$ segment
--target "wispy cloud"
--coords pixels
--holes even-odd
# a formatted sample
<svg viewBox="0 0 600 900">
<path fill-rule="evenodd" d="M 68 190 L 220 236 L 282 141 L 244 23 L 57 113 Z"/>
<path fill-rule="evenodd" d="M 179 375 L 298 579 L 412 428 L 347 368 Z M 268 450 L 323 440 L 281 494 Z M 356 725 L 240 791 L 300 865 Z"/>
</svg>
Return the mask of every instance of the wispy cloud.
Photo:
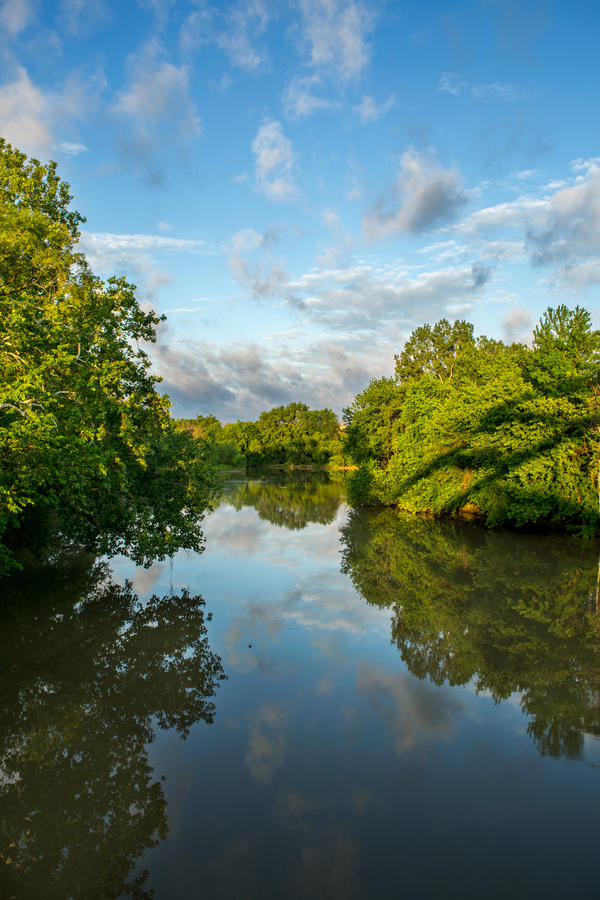
<svg viewBox="0 0 600 900">
<path fill-rule="evenodd" d="M 163 59 L 161 49 L 157 41 L 150 41 L 141 50 L 129 57 L 130 82 L 128 88 L 119 94 L 114 107 L 115 112 L 134 122 L 139 134 L 147 140 L 153 135 L 158 124 L 168 121 L 172 123 L 176 134 L 185 137 L 200 133 L 201 129 L 200 119 L 195 105 L 191 98 L 189 90 L 189 69 L 184 66 L 178 67 Z"/>
<path fill-rule="evenodd" d="M 88 151 L 88 147 L 82 143 L 64 141 L 58 144 L 58 149 L 67 156 L 76 156 Z"/>
<path fill-rule="evenodd" d="M 396 103 L 396 99 L 394 95 L 390 95 L 384 103 L 378 106 L 372 96 L 364 96 L 360 104 L 354 107 L 354 112 L 358 114 L 363 124 L 365 124 L 376 121 L 392 109 Z"/>
<path fill-rule="evenodd" d="M 438 92 L 447 93 L 455 96 L 466 91 L 476 100 L 513 102 L 530 98 L 532 94 L 512 83 L 498 81 L 478 84 L 471 84 L 456 73 L 448 72 L 443 72 L 440 77 L 438 87 Z"/>
<path fill-rule="evenodd" d="M 283 92 L 282 99 L 285 114 L 291 118 L 299 118 L 308 116 L 319 110 L 332 110 L 339 107 L 339 101 L 319 96 L 313 91 L 323 86 L 322 78 L 316 74 L 307 76 L 299 76 L 293 79 Z"/>
<path fill-rule="evenodd" d="M 255 70 L 263 64 L 266 58 L 266 53 L 257 49 L 254 43 L 255 39 L 259 37 L 265 32 L 270 18 L 268 8 L 262 0 L 252 0 L 233 9 L 229 14 L 226 28 L 217 37 L 217 43 L 220 48 L 227 56 L 231 64 L 247 71 Z"/>
<path fill-rule="evenodd" d="M 273 6 L 269 7 L 263 0 L 249 0 L 229 6 L 215 6 L 205 3 L 188 14 L 181 28 L 179 40 L 180 46 L 184 53 L 191 53 L 203 45 L 212 44 L 217 46 L 227 57 L 231 65 L 247 72 L 255 71 L 264 66 L 268 59 L 266 48 L 259 45 L 259 40 L 266 31 L 274 11 Z"/>
<path fill-rule="evenodd" d="M 128 84 L 119 93 L 111 110 L 119 124 L 118 147 L 123 162 L 127 169 L 142 176 L 150 186 L 163 186 L 169 171 L 165 161 L 168 145 L 178 144 L 181 149 L 202 132 L 200 116 L 191 95 L 189 81 L 191 69 L 186 65 L 177 66 L 165 59 L 164 52 L 157 39 L 152 39 L 127 58 Z"/>
<path fill-rule="evenodd" d="M 157 290 L 172 282 L 172 276 L 163 266 L 162 260 L 165 255 L 180 253 L 200 255 L 210 255 L 215 252 L 215 247 L 203 241 L 171 237 L 164 235 L 96 233 L 84 231 L 81 235 L 79 246 L 93 270 L 102 276 L 121 275 L 135 279 L 143 299 L 154 303 Z"/>
<path fill-rule="evenodd" d="M 438 91 L 448 93 L 455 95 L 459 94 L 466 86 L 466 82 L 460 78 L 457 74 L 449 72 L 443 72 L 440 77 L 438 87 Z"/>
<path fill-rule="evenodd" d="M 34 4 L 29 0 L 5 0 L 0 5 L 0 30 L 4 30 L 6 34 L 14 37 L 21 33 L 30 23 L 34 16 Z"/>
<path fill-rule="evenodd" d="M 308 50 L 309 64 L 317 69 L 327 71 L 344 81 L 348 81 L 359 76 L 370 61 L 370 48 L 367 39 L 374 26 L 374 15 L 366 5 L 356 0 L 299 0 L 301 15 L 301 42 Z"/>
<path fill-rule="evenodd" d="M 257 189 L 269 199 L 278 201 L 291 199 L 296 195 L 296 188 L 293 176 L 294 156 L 291 141 L 285 136 L 280 121 L 269 121 L 259 127 L 257 134 L 252 143 L 252 150 L 256 157 L 255 176 Z"/>
</svg>

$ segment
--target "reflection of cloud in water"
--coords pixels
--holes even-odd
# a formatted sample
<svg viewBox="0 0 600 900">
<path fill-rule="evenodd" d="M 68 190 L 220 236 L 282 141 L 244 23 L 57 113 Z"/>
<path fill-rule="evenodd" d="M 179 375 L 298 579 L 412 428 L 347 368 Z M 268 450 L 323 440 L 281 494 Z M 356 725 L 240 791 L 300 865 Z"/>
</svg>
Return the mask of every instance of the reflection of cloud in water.
<svg viewBox="0 0 600 900">
<path fill-rule="evenodd" d="M 253 778 L 266 783 L 270 783 L 276 771 L 283 763 L 287 746 L 287 742 L 282 732 L 288 716 L 281 708 L 274 705 L 268 705 L 260 708 L 249 728 L 249 745 L 245 757 L 245 762 Z"/>
<path fill-rule="evenodd" d="M 151 591 L 154 587 L 158 580 L 162 577 L 166 570 L 168 564 L 163 562 L 157 562 L 146 568 L 140 567 L 136 567 L 132 578 L 134 591 L 138 594 L 143 596 Z"/>
<path fill-rule="evenodd" d="M 204 532 L 207 539 L 206 548 L 206 553 L 211 555 L 215 553 L 224 552 L 228 555 L 252 555 L 261 550 L 264 533 L 270 528 L 259 520 L 255 511 L 249 507 L 236 511 L 231 505 L 223 503 L 205 520 Z"/>
<path fill-rule="evenodd" d="M 228 667 L 242 673 L 257 668 L 267 674 L 273 667 L 265 656 L 273 646 L 279 644 L 282 630 L 292 624 L 311 632 L 311 646 L 320 650 L 323 655 L 341 661 L 348 657 L 347 643 L 350 638 L 376 632 L 387 635 L 389 630 L 389 611 L 368 606 L 354 590 L 349 582 L 338 574 L 323 570 L 320 588 L 315 588 L 315 580 L 312 575 L 306 585 L 301 582 L 297 588 L 275 596 L 264 602 L 231 599 L 235 607 L 235 617 L 227 629 L 225 640 L 228 650 L 226 661 Z M 281 676 L 281 662 L 277 662 L 277 674 Z M 253 644 L 252 649 L 248 648 L 249 643 Z"/>
<path fill-rule="evenodd" d="M 454 697 L 450 697 L 448 693 L 418 680 L 408 674 L 376 669 L 367 662 L 362 662 L 357 672 L 357 687 L 359 692 L 372 708 L 388 725 L 395 739 L 395 750 L 400 753 L 417 743 L 451 737 L 453 730 L 453 720 L 462 709 L 462 704 Z"/>
<path fill-rule="evenodd" d="M 338 526 L 345 520 L 348 508 L 343 503 L 338 510 L 335 522 L 329 525 L 310 524 L 300 531 L 287 530 L 260 519 L 255 509 L 246 506 L 237 511 L 230 504 L 222 503 L 206 520 L 204 529 L 207 540 L 206 551 L 209 555 L 217 554 L 254 556 L 258 554 L 264 562 L 271 565 L 293 569 L 298 568 L 298 560 L 337 560 L 339 549 L 339 535 Z"/>
<path fill-rule="evenodd" d="M 324 579 L 316 588 L 312 577 L 309 584 L 300 583 L 297 589 L 289 592 L 283 597 L 279 607 L 282 616 L 308 629 L 360 635 L 376 630 L 386 633 L 389 626 L 389 613 L 366 605 L 364 601 L 354 590 L 348 582 L 339 580 L 328 583 Z"/>
</svg>

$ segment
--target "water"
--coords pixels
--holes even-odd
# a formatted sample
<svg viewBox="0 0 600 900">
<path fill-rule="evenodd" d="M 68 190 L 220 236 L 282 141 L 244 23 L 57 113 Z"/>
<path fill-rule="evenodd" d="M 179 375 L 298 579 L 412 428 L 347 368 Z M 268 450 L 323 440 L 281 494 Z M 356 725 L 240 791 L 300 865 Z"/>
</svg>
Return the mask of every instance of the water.
<svg viewBox="0 0 600 900">
<path fill-rule="evenodd" d="M 600 795 L 600 638 L 597 589 L 598 547 L 572 538 L 484 531 L 480 526 L 399 517 L 386 510 L 349 511 L 343 501 L 343 480 L 303 474 L 228 482 L 220 507 L 206 521 L 207 550 L 200 556 L 184 554 L 146 570 L 113 560 L 111 574 L 83 554 L 57 547 L 52 560 L 5 589 L 0 649 L 2 667 L 0 813 L 3 897 L 155 898 L 361 898 L 376 895 L 472 898 L 597 896 L 597 824 Z"/>
</svg>

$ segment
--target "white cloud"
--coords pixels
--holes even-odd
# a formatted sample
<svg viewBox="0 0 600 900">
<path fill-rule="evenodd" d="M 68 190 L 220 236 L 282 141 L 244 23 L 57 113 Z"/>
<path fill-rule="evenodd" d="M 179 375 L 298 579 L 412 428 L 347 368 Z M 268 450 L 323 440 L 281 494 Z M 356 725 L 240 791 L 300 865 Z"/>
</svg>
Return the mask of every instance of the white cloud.
<svg viewBox="0 0 600 900">
<path fill-rule="evenodd" d="M 99 92 L 105 86 L 102 73 L 85 79 L 75 72 L 68 78 L 60 91 L 43 91 L 34 84 L 23 67 L 18 67 L 15 79 L 0 86 L 0 119 L 3 137 L 28 154 L 48 158 L 57 143 L 57 136 L 60 131 L 67 128 L 71 129 L 74 120 L 81 119 L 96 107 Z M 65 147 L 84 146 L 76 142 L 59 142 L 58 149 L 68 153 Z"/>
<path fill-rule="evenodd" d="M 322 79 L 318 74 L 294 78 L 283 92 L 282 99 L 285 114 L 293 119 L 308 116 L 319 110 L 329 110 L 339 108 L 339 103 L 333 100 L 317 96 L 312 92 L 314 88 L 322 85 Z"/>
<path fill-rule="evenodd" d="M 516 86 L 510 83 L 493 82 L 488 84 L 472 85 L 471 92 L 475 99 L 484 100 L 498 100 L 512 102 L 526 98 L 527 94 Z"/>
<path fill-rule="evenodd" d="M 247 71 L 255 70 L 265 62 L 265 53 L 257 50 L 252 41 L 265 32 L 269 19 L 269 15 L 266 5 L 260 0 L 252 0 L 231 11 L 226 29 L 217 36 L 217 43 L 220 48 L 227 56 L 231 64 Z"/>
<path fill-rule="evenodd" d="M 254 418 L 264 409 L 300 398 L 314 408 L 332 407 L 339 413 L 372 377 L 393 372 L 393 357 L 416 324 L 454 315 L 457 308 L 462 314 L 482 299 L 491 273 L 481 265 L 462 265 L 410 276 L 400 267 L 375 267 L 359 263 L 346 269 L 312 270 L 291 281 L 283 272 L 277 285 L 272 270 L 267 270 L 259 284 L 255 270 L 250 268 L 246 290 L 258 292 L 269 290 L 282 298 L 292 296 L 299 324 L 289 333 L 266 335 L 260 346 L 252 342 L 241 342 L 223 347 L 204 341 L 172 341 L 168 334 L 149 349 L 158 371 L 164 380 L 163 387 L 173 400 L 178 415 L 212 412 L 224 421 Z M 263 236 L 250 229 L 238 234 L 231 247 L 249 253 L 262 250 Z"/>
<path fill-rule="evenodd" d="M 370 48 L 367 43 L 367 38 L 373 27 L 374 19 L 372 12 L 362 3 L 355 0 L 299 0 L 302 20 L 302 41 L 308 48 L 310 56 L 310 64 L 316 68 L 330 72 L 344 81 L 348 81 L 359 76 L 368 63 L 370 56 Z"/>
<path fill-rule="evenodd" d="M 46 156 L 48 155 L 54 143 L 54 115 L 50 98 L 33 84 L 24 68 L 19 67 L 16 79 L 0 87 L 0 119 L 3 137 L 28 154 Z"/>
<path fill-rule="evenodd" d="M 153 302 L 158 289 L 172 281 L 172 276 L 160 266 L 158 259 L 164 254 L 185 253 L 209 255 L 215 252 L 213 247 L 203 241 L 170 237 L 164 235 L 93 233 L 85 231 L 81 234 L 79 247 L 86 257 L 93 271 L 104 277 L 115 274 L 135 279 L 143 299 Z"/>
<path fill-rule="evenodd" d="M 257 46 L 256 41 L 265 33 L 273 12 L 263 0 L 247 0 L 225 10 L 223 6 L 211 6 L 205 3 L 198 9 L 192 11 L 186 18 L 180 32 L 179 42 L 183 52 L 189 53 L 206 44 L 215 44 L 227 57 L 231 65 L 248 72 L 255 71 L 265 64 L 267 60 L 266 49 Z M 230 77 L 225 75 L 220 85 L 223 89 L 230 84 Z"/>
<path fill-rule="evenodd" d="M 354 107 L 354 112 L 358 114 L 363 124 L 376 121 L 384 115 L 395 105 L 396 101 L 395 95 L 390 95 L 387 100 L 379 107 L 372 96 L 364 96 L 360 104 Z"/>
<path fill-rule="evenodd" d="M 454 95 L 459 94 L 466 84 L 457 74 L 448 72 L 443 72 L 440 77 L 438 88 L 438 92 L 445 92 Z"/>
<path fill-rule="evenodd" d="M 504 338 L 507 343 L 518 342 L 524 342 L 531 338 L 531 333 L 533 326 L 533 320 L 528 310 L 521 308 L 513 308 L 506 313 L 502 322 L 502 326 L 504 334 Z"/>
<path fill-rule="evenodd" d="M 28 0 L 5 0 L 0 6 L 0 30 L 4 30 L 7 34 L 13 37 L 16 36 L 27 27 L 33 16 L 33 4 Z"/>
<path fill-rule="evenodd" d="M 63 153 L 69 156 L 76 156 L 88 151 L 88 147 L 82 143 L 62 141 L 58 146 L 58 149 Z"/>
<path fill-rule="evenodd" d="M 252 143 L 252 150 L 256 157 L 255 177 L 257 189 L 268 198 L 274 200 L 287 200 L 292 198 L 296 192 L 292 172 L 294 161 L 294 155 L 291 142 L 283 133 L 281 124 L 277 121 L 270 121 L 259 127 L 257 134 Z"/>
<path fill-rule="evenodd" d="M 481 209 L 473 213 L 453 229 L 472 239 L 484 237 L 495 232 L 504 235 L 514 228 L 520 233 L 522 252 L 528 255 L 532 263 L 557 267 L 554 278 L 557 284 L 574 288 L 583 288 L 596 282 L 597 265 L 600 259 L 600 167 L 597 160 L 576 161 L 575 170 L 577 174 L 569 185 L 559 180 L 553 188 L 547 184 L 546 189 L 554 191 L 540 196 L 524 195 L 511 202 L 503 203 Z"/>
<path fill-rule="evenodd" d="M 229 266 L 239 284 L 257 298 L 275 297 L 281 299 L 292 299 L 288 289 L 290 279 L 281 261 L 271 262 L 267 265 L 260 263 L 250 263 L 242 254 L 251 253 L 260 249 L 267 250 L 276 242 L 276 236 L 273 229 L 268 229 L 264 234 L 260 234 L 253 229 L 245 229 L 236 233 L 231 240 Z"/>
<path fill-rule="evenodd" d="M 370 240 L 391 235 L 399 231 L 418 233 L 454 217 L 461 207 L 467 202 L 468 194 L 461 186 L 459 174 L 454 170 L 444 170 L 434 160 L 431 154 L 426 156 L 411 149 L 402 154 L 400 171 L 394 186 L 387 191 L 387 195 L 380 198 L 363 219 L 363 231 Z"/>
<path fill-rule="evenodd" d="M 449 305 L 458 301 L 472 303 L 481 294 L 491 275 L 490 270 L 479 264 L 452 266 L 419 274 L 411 277 L 401 269 L 396 272 L 386 267 L 378 269 L 366 264 L 357 264 L 348 268 L 326 271 L 313 271 L 290 283 L 287 288 L 302 299 L 307 316 L 330 328 L 334 332 L 350 333 L 356 329 L 373 333 L 394 322 L 414 323 L 423 319 L 447 314 Z"/>
<path fill-rule="evenodd" d="M 554 275 L 554 279 L 556 286 L 575 291 L 581 291 L 585 290 L 589 287 L 600 284 L 600 260 L 595 260 L 576 264 L 574 263 L 563 266 L 558 269 Z"/>
<path fill-rule="evenodd" d="M 120 93 L 114 108 L 116 112 L 135 122 L 142 135 L 149 136 L 161 122 L 170 121 L 175 125 L 176 132 L 182 137 L 188 137 L 201 132 L 200 119 L 195 105 L 190 96 L 189 89 L 189 70 L 186 66 L 177 67 L 162 59 L 159 45 L 151 40 L 141 51 L 129 57 L 128 63 L 131 73 L 129 88 Z"/>
<path fill-rule="evenodd" d="M 161 251 L 196 253 L 206 254 L 214 252 L 214 248 L 201 240 L 177 238 L 158 235 L 142 234 L 123 234 L 82 232 L 81 243 L 84 252 L 97 253 L 109 253 Z"/>
<path fill-rule="evenodd" d="M 531 95 L 512 83 L 496 82 L 471 85 L 465 80 L 455 73 L 443 72 L 440 77 L 437 91 L 448 93 L 455 96 L 467 90 L 474 99 L 488 101 L 494 100 L 510 102 L 526 99 Z"/>
</svg>

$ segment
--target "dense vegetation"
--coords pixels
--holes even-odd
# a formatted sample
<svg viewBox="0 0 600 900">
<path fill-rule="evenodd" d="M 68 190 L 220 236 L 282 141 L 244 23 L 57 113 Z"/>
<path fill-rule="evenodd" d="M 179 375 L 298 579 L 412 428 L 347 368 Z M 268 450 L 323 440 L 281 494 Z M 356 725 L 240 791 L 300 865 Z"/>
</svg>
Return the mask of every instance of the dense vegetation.
<svg viewBox="0 0 600 900">
<path fill-rule="evenodd" d="M 178 427 L 189 432 L 206 444 L 211 459 L 216 465 L 252 468 L 281 465 L 344 466 L 342 438 L 337 418 L 331 409 L 311 410 L 305 403 L 293 402 L 261 413 L 258 420 L 223 424 L 213 415 L 177 420 Z"/>
<path fill-rule="evenodd" d="M 156 391 L 157 378 L 149 372 L 150 361 L 141 343 L 154 341 L 158 316 L 141 308 L 132 286 L 120 277 L 104 282 L 94 275 L 77 247 L 82 217 L 70 208 L 69 186 L 57 176 L 55 163 L 40 165 L 0 139 L 0 475 L 0 569 L 11 566 L 16 548 L 43 518 L 101 552 L 127 552 L 139 562 L 170 553 L 178 546 L 198 548 L 201 540 L 200 521 L 213 493 L 212 469 L 201 445 L 175 427 L 169 415 L 169 399 Z"/>
<path fill-rule="evenodd" d="M 600 332 L 592 330 L 589 313 L 582 309 L 549 308 L 534 331 L 532 347 L 473 337 L 472 325 L 462 321 L 422 326 L 415 331 L 396 360 L 395 378 L 374 379 L 345 412 L 347 451 L 361 467 L 350 480 L 349 493 L 352 503 L 376 501 L 408 511 L 440 515 L 464 512 L 480 515 L 490 524 L 509 523 L 515 525 L 535 523 L 594 531 L 599 523 L 600 404 L 599 397 Z"/>
</svg>

